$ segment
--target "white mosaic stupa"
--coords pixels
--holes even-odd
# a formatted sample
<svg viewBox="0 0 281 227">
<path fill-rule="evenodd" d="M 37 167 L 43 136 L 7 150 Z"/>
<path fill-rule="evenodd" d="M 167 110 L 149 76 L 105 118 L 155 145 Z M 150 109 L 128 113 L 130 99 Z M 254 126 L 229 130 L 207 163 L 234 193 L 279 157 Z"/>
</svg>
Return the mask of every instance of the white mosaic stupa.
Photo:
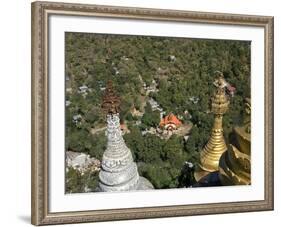
<svg viewBox="0 0 281 227">
<path fill-rule="evenodd" d="M 109 82 L 106 89 L 102 107 L 106 112 L 107 116 L 107 146 L 102 158 L 101 169 L 99 176 L 99 183 L 97 191 L 108 192 L 121 191 L 138 190 L 142 190 L 153 189 L 153 186 L 146 178 L 139 176 L 137 166 L 133 159 L 132 154 L 130 150 L 126 145 L 124 140 L 122 136 L 122 132 L 120 128 L 120 124 L 119 111 L 120 100 L 113 90 L 112 86 L 112 82 Z"/>
</svg>

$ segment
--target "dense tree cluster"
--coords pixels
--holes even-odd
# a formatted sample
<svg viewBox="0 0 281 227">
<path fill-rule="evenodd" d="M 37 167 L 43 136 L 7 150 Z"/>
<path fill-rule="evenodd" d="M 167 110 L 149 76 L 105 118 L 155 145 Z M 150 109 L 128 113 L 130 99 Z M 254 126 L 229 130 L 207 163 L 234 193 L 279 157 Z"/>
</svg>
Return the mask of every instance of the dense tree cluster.
<svg viewBox="0 0 281 227">
<path fill-rule="evenodd" d="M 106 138 L 103 131 L 93 134 L 90 130 L 105 127 L 105 118 L 101 108 L 101 99 L 106 83 L 109 79 L 113 81 L 114 86 L 121 98 L 121 121 L 126 123 L 130 132 L 124 136 L 127 144 L 131 149 L 139 168 L 140 174 L 148 178 L 156 188 L 166 188 L 188 186 L 192 181 L 185 169 L 185 161 L 191 162 L 196 165 L 198 161 L 198 153 L 207 141 L 214 118 L 210 112 L 210 97 L 214 91 L 214 72 L 218 70 L 224 73 L 226 80 L 232 85 L 236 87 L 236 94 L 231 99 L 230 108 L 224 118 L 225 138 L 227 138 L 233 126 L 240 123 L 242 119 L 243 103 L 243 98 L 250 97 L 250 42 L 246 41 L 194 39 L 158 37 L 132 36 L 74 33 L 66 33 L 65 37 L 66 63 L 66 109 L 66 149 L 87 153 L 100 160 L 106 145 Z M 159 125 L 159 110 L 153 111 L 146 99 L 151 98 L 157 101 L 166 113 L 172 112 L 183 117 L 182 121 L 186 123 L 190 122 L 194 125 L 187 141 L 175 135 L 168 140 L 164 140 L 157 136 L 148 133 L 143 136 L 142 131 Z M 80 184 L 79 177 L 71 170 L 66 176 L 71 178 L 66 190 L 72 192 L 80 190 L 72 190 L 70 185 Z M 157 82 L 157 91 L 152 91 L 147 95 L 143 87 L 151 85 L 153 80 Z M 132 109 L 143 112 L 142 116 L 132 115 Z M 185 115 L 186 110 L 191 115 Z M 136 124 L 139 120 L 140 124 Z"/>
<path fill-rule="evenodd" d="M 82 173 L 78 171 L 73 168 L 68 168 L 67 172 L 66 173 L 66 192 L 71 193 L 87 192 L 91 191 L 96 188 L 97 188 L 98 184 L 98 173 L 89 171 Z"/>
</svg>

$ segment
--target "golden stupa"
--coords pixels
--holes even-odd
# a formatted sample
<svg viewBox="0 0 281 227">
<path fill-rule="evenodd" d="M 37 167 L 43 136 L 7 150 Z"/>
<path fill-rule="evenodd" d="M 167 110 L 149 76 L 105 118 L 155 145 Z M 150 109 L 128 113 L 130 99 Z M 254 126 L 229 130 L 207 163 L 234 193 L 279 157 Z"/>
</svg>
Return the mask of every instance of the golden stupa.
<svg viewBox="0 0 281 227">
<path fill-rule="evenodd" d="M 219 167 L 219 161 L 221 156 L 227 149 L 223 133 L 223 128 L 222 123 L 223 115 L 227 112 L 229 104 L 229 97 L 226 95 L 225 90 L 227 83 L 224 78 L 222 73 L 220 73 L 218 79 L 215 80 L 214 84 L 216 88 L 214 95 L 211 99 L 211 109 L 214 116 L 214 123 L 209 140 L 203 149 L 200 153 L 200 161 L 199 166 L 196 170 L 194 175 L 197 182 L 203 177 L 212 172 L 218 171 Z"/>
<path fill-rule="evenodd" d="M 219 165 L 219 177 L 222 185 L 247 185 L 251 184 L 251 128 L 250 119 L 251 107 L 251 103 L 250 99 L 246 99 L 246 107 L 245 109 L 246 115 L 244 119 L 244 125 L 240 127 L 235 127 L 232 134 L 234 134 L 232 144 L 230 144 L 228 149 L 221 157 Z"/>
</svg>

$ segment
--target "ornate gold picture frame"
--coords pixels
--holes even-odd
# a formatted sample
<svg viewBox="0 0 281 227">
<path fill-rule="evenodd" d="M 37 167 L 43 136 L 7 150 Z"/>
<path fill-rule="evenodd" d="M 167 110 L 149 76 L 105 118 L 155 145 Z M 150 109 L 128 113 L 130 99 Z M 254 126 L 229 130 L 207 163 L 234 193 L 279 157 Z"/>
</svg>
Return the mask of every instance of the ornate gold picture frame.
<svg viewBox="0 0 281 227">
<path fill-rule="evenodd" d="M 32 224 L 39 225 L 90 222 L 132 219 L 153 218 L 226 213 L 273 210 L 274 199 L 273 190 L 273 27 L 273 17 L 200 12 L 167 10 L 140 8 L 133 8 L 77 4 L 42 2 L 33 2 L 32 7 L 32 172 Z M 92 18 L 145 21 L 153 21 L 167 23 L 200 25 L 209 26 L 223 26 L 249 28 L 257 28 L 263 30 L 263 50 L 264 68 L 263 77 L 264 101 L 259 103 L 264 108 L 264 125 L 258 125 L 264 129 L 263 141 L 264 147 L 259 147 L 259 151 L 264 161 L 264 168 L 262 172 L 264 176 L 262 189 L 263 193 L 263 199 L 225 202 L 201 202 L 186 204 L 151 205 L 126 208 L 118 207 L 105 209 L 76 209 L 57 211 L 51 211 L 51 197 L 53 192 L 50 185 L 51 167 L 50 142 L 50 108 L 50 84 L 51 78 L 50 73 L 53 66 L 50 62 L 50 19 L 53 15 L 61 17 L 66 16 L 73 18 Z M 65 122 L 61 122 L 60 127 L 64 127 Z M 206 35 L 205 39 L 211 38 Z"/>
</svg>

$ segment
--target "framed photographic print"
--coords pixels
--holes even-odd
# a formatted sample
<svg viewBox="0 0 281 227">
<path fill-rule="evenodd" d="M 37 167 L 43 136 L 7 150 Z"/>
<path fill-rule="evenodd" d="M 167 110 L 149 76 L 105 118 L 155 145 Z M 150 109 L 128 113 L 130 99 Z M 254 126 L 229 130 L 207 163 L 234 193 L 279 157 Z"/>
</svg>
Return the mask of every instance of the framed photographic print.
<svg viewBox="0 0 281 227">
<path fill-rule="evenodd" d="M 138 8 L 43 2 L 33 2 L 32 7 L 32 224 L 39 225 L 193 215 L 273 210 L 273 17 Z"/>
</svg>

